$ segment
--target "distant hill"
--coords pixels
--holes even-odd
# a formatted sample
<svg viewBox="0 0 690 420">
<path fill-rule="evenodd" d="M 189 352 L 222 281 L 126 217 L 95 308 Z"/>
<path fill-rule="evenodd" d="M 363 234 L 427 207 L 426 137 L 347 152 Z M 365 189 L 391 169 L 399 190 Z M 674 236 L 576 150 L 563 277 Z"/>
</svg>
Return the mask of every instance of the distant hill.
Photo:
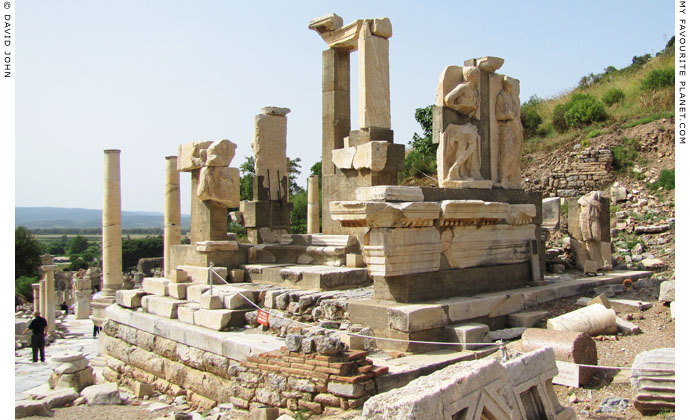
<svg viewBox="0 0 690 420">
<path fill-rule="evenodd" d="M 23 226 L 30 229 L 41 228 L 47 229 L 54 228 L 70 229 L 101 228 L 102 224 L 102 211 L 95 209 L 48 207 L 15 207 L 15 226 Z M 163 228 L 163 214 L 154 212 L 122 211 L 122 223 L 123 229 Z M 190 226 L 190 215 L 182 215 L 182 228 L 187 230 Z"/>
</svg>

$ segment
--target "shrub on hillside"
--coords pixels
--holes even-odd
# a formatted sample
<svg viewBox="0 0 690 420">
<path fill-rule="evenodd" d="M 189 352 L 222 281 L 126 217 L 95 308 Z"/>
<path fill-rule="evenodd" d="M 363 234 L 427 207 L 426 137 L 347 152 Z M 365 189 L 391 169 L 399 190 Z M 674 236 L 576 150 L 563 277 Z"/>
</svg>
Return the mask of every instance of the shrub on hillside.
<svg viewBox="0 0 690 420">
<path fill-rule="evenodd" d="M 552 123 L 557 132 L 562 133 L 568 130 L 568 125 L 565 119 L 565 113 L 567 109 L 567 104 L 558 104 L 554 109 L 552 120 Z"/>
<path fill-rule="evenodd" d="M 574 94 L 568 104 L 568 108 L 564 115 L 565 120 L 568 126 L 573 127 L 583 127 L 597 121 L 602 121 L 607 118 L 603 104 L 590 94 Z"/>
<path fill-rule="evenodd" d="M 534 137 L 537 133 L 538 128 L 542 122 L 542 118 L 535 108 L 536 107 L 523 107 L 521 114 L 521 121 L 524 131 L 524 137 L 527 138 Z"/>
<path fill-rule="evenodd" d="M 675 71 L 673 67 L 668 67 L 661 69 L 656 69 L 649 72 L 645 78 L 641 81 L 641 87 L 646 90 L 653 90 L 668 87 L 674 86 L 675 82 Z"/>
<path fill-rule="evenodd" d="M 624 99 L 625 95 L 621 89 L 615 88 L 611 88 L 603 95 L 602 100 L 609 107 L 616 103 L 620 102 Z"/>
</svg>

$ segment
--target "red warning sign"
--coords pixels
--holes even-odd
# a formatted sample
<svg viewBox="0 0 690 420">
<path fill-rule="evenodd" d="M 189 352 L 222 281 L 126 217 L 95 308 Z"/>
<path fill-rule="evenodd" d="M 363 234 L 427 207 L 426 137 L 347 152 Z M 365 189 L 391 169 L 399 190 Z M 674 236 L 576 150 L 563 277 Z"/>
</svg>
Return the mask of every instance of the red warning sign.
<svg viewBox="0 0 690 420">
<path fill-rule="evenodd" d="M 257 318 L 257 322 L 260 324 L 268 327 L 269 325 L 269 313 L 263 310 L 259 309 L 258 311 Z"/>
</svg>

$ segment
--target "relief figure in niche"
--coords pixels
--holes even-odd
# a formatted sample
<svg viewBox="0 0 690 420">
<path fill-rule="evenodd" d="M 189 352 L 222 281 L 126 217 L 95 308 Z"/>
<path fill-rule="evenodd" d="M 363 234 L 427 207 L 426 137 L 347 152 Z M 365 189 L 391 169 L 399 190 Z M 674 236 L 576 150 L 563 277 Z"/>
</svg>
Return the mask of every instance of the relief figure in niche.
<svg viewBox="0 0 690 420">
<path fill-rule="evenodd" d="M 468 116 L 478 119 L 479 99 L 479 92 L 478 88 L 480 76 L 480 70 L 476 67 L 463 67 L 463 80 L 444 97 L 444 102 L 448 107 Z"/>
<path fill-rule="evenodd" d="M 579 225 L 583 240 L 585 244 L 588 255 L 588 259 L 596 262 L 597 264 L 601 264 L 602 258 L 600 250 L 601 234 L 600 216 L 601 216 L 601 191 L 593 191 L 577 200 L 580 206 Z"/>
<path fill-rule="evenodd" d="M 503 90 L 497 95 L 495 114 L 498 123 L 499 133 L 499 155 L 498 160 L 499 166 L 498 170 L 499 178 L 502 187 L 508 189 L 519 189 L 521 186 L 520 167 L 523 139 L 523 130 L 520 119 L 520 105 L 518 95 L 517 81 L 506 76 L 503 80 Z"/>
<path fill-rule="evenodd" d="M 439 176 L 442 186 L 453 181 L 464 181 L 481 180 L 480 169 L 480 149 L 478 132 L 475 126 L 471 124 L 458 125 L 450 123 L 443 133 L 443 147 L 439 149 L 441 161 L 439 168 L 440 171 Z"/>
</svg>

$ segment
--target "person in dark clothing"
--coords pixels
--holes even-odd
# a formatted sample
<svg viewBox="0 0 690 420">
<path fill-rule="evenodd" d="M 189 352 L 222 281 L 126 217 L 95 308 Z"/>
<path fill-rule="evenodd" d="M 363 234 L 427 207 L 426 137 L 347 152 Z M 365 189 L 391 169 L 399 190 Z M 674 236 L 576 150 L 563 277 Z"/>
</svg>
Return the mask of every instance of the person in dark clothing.
<svg viewBox="0 0 690 420">
<path fill-rule="evenodd" d="M 65 315 L 67 315 L 69 309 L 67 304 L 65 303 L 67 302 L 63 302 L 60 306 L 60 309 L 64 311 L 65 311 Z"/>
<path fill-rule="evenodd" d="M 38 356 L 40 351 L 40 361 L 45 363 L 45 336 L 47 333 L 47 323 L 46 319 L 40 316 L 40 312 L 34 312 L 34 317 L 27 327 L 23 332 L 23 335 L 30 330 L 32 331 L 31 342 L 32 352 L 33 356 L 32 360 L 35 364 L 38 360 Z"/>
</svg>

